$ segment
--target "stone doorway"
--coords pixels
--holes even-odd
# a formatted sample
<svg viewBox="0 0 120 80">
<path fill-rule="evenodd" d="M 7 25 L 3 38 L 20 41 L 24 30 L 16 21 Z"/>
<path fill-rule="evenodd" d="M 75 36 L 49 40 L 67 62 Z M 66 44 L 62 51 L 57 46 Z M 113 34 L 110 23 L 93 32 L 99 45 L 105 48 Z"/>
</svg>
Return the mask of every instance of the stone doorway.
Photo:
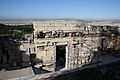
<svg viewBox="0 0 120 80">
<path fill-rule="evenodd" d="M 56 70 L 55 68 L 56 71 L 61 69 L 64 68 L 65 68 L 66 58 L 66 45 L 59 45 L 61 46 L 56 46 Z"/>
</svg>

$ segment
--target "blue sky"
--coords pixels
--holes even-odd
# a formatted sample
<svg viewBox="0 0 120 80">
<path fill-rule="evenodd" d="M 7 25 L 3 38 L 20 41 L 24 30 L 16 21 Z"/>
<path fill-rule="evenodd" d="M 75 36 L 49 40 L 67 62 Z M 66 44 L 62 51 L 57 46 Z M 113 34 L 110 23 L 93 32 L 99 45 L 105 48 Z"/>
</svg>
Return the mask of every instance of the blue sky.
<svg viewBox="0 0 120 80">
<path fill-rule="evenodd" d="M 29 18 L 34 19 L 45 19 L 49 18 L 53 19 L 58 18 L 66 18 L 83 19 L 120 19 L 120 0 L 0 0 L 0 19 L 8 18 L 9 19 L 18 19 L 20 18 L 25 19 Z"/>
</svg>

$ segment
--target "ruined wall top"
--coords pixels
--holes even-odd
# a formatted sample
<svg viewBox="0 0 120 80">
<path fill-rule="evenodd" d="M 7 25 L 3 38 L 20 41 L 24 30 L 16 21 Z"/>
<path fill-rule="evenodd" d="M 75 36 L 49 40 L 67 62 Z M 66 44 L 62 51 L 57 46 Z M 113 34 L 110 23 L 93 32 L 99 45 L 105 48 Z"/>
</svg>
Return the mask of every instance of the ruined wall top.
<svg viewBox="0 0 120 80">
<path fill-rule="evenodd" d="M 82 28 L 84 23 L 76 21 L 66 20 L 51 20 L 49 21 L 34 21 L 33 23 L 35 31 L 54 31 L 59 30 L 66 31 L 64 30 L 69 31 L 75 31 L 81 28 L 81 26 Z"/>
</svg>

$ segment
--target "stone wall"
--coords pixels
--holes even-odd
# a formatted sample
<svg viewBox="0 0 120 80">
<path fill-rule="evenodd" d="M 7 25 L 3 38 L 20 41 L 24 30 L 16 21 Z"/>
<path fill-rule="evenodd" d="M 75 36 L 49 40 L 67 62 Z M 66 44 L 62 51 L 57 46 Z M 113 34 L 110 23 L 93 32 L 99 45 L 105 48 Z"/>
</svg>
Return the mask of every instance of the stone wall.
<svg viewBox="0 0 120 80">
<path fill-rule="evenodd" d="M 93 59 L 95 53 L 97 57 L 97 54 L 94 52 L 98 52 L 99 48 L 101 48 L 101 36 L 96 36 L 96 35 L 101 33 L 102 29 L 102 27 L 92 26 L 87 26 L 87 24 L 83 26 L 82 27 L 80 22 L 60 21 L 43 21 L 39 22 L 34 22 L 34 29 L 35 27 L 34 35 L 36 36 L 40 34 L 38 33 L 42 31 L 45 37 L 41 38 L 36 37 L 34 38 L 34 42 L 38 47 L 40 46 L 46 48 L 42 51 L 36 52 L 36 54 L 40 57 L 37 57 L 43 60 L 43 64 L 46 59 L 50 61 L 51 60 L 53 60 L 53 64 L 55 67 L 55 63 L 54 62 L 56 58 L 55 54 L 52 54 L 55 52 L 51 52 L 55 50 L 52 46 L 54 46 L 55 43 L 56 47 L 58 45 L 66 45 L 66 62 L 65 66 L 67 69 L 71 69 L 82 66 L 83 65 L 90 63 L 92 61 L 96 61 L 94 60 Z M 46 49 L 48 48 L 52 48 L 51 49 L 49 53 L 49 57 L 48 54 L 46 57 Z M 65 36 L 66 32 L 68 35 L 69 36 Z M 87 35 L 90 34 L 90 36 L 84 36 Z M 91 34 L 93 35 L 91 38 Z M 56 34 L 56 35 L 54 34 L 55 32 Z M 96 33 L 98 34 L 95 34 Z"/>
<path fill-rule="evenodd" d="M 56 21 L 37 21 L 33 22 L 34 27 L 34 31 L 32 36 L 31 34 L 31 38 L 27 38 L 27 40 L 18 40 L 8 41 L 4 41 L 4 46 L 5 47 L 4 51 L 7 51 L 4 53 L 8 53 L 9 57 L 8 64 L 10 64 L 10 66 L 16 66 L 23 67 L 32 66 L 50 71 L 54 71 L 56 68 L 56 54 L 57 54 L 56 50 L 56 46 L 64 45 L 66 46 L 65 61 L 65 68 L 67 69 L 71 69 L 85 65 L 91 63 L 95 63 L 98 61 L 98 57 L 100 56 L 103 51 L 112 50 L 120 50 L 120 38 L 119 34 L 116 29 L 115 31 L 113 28 L 115 26 L 98 26 L 85 24 L 80 22 L 74 21 L 54 20 Z M 5 63 L 7 63 L 7 59 L 5 57 L 7 56 L 7 54 L 3 55 L 3 48 L 2 50 L 0 49 L 1 54 L 0 55 L 0 60 L 3 57 L 6 59 L 2 61 Z M 3 47 L 3 46 L 0 46 L 1 47 Z"/>
</svg>

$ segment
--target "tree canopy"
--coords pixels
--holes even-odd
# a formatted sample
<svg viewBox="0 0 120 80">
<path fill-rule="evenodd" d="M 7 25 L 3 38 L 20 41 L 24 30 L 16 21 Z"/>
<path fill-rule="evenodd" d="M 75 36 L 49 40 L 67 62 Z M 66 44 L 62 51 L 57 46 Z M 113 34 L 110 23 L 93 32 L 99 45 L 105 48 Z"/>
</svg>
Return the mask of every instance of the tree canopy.
<svg viewBox="0 0 120 80">
<path fill-rule="evenodd" d="M 34 29 L 33 30 L 33 25 L 8 25 L 0 24 L 0 35 L 17 35 L 30 34 L 32 33 Z"/>
</svg>

